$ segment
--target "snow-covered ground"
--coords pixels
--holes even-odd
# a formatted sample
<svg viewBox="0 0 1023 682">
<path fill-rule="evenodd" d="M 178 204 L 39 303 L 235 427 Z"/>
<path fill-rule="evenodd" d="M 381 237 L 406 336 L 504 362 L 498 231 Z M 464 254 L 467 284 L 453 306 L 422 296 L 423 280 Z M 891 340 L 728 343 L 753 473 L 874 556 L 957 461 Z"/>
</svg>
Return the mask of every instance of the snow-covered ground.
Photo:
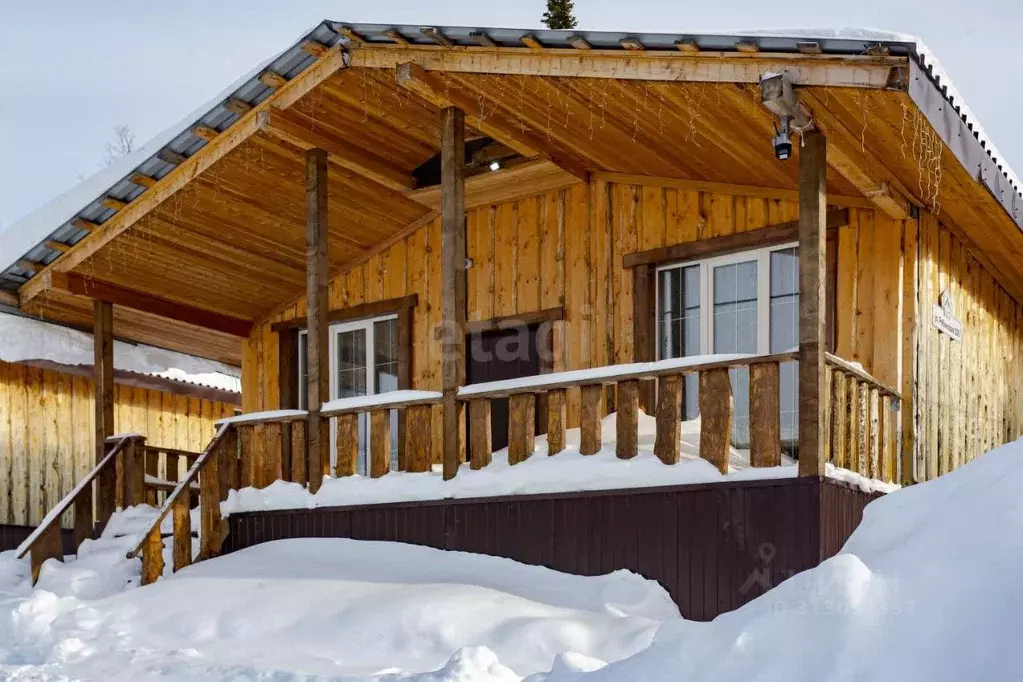
<svg viewBox="0 0 1023 682">
<path fill-rule="evenodd" d="M 0 553 L 0 680 L 408 680 L 419 682 L 599 682 L 603 680 L 713 680 L 721 682 L 855 680 L 1004 681 L 1021 679 L 1014 653 L 1023 623 L 1023 588 L 1017 578 L 1023 559 L 1023 444 L 1022 440 L 996 450 L 935 481 L 896 492 L 868 505 L 863 522 L 838 556 L 787 581 L 741 609 L 704 624 L 683 621 L 661 586 L 625 571 L 593 579 L 570 576 L 505 560 L 396 544 L 317 539 L 274 542 L 189 568 L 152 586 L 137 590 L 138 562 L 123 559 L 123 540 L 107 538 L 87 545 L 77 562 L 45 565 L 38 590 L 28 588 L 28 563 Z M 147 513 L 144 509 L 123 513 L 117 522 L 126 531 Z"/>
<path fill-rule="evenodd" d="M 725 481 L 795 477 L 798 473 L 796 463 L 784 455 L 782 466 L 770 468 L 750 468 L 748 451 L 732 449 L 729 474 L 722 474 L 713 465 L 699 457 L 699 419 L 683 422 L 680 447 L 681 461 L 678 465 L 664 465 L 653 453 L 657 420 L 641 411 L 639 421 L 639 454 L 629 461 L 616 458 L 616 414 L 607 415 L 602 422 L 602 449 L 592 456 L 579 455 L 580 432 L 578 428 L 566 430 L 566 450 L 552 457 L 548 455 L 546 436 L 536 437 L 536 450 L 528 460 L 509 466 L 507 448 L 495 452 L 490 466 L 475 471 L 464 463 L 455 479 L 445 482 L 439 469 L 424 473 L 392 472 L 378 479 L 356 476 L 326 479 L 315 496 L 301 485 L 279 481 L 264 489 L 248 488 L 232 492 L 221 508 L 224 515 L 241 512 L 455 498 L 464 498 L 679 485 Z M 828 464 L 826 475 L 855 485 L 868 492 L 892 492 L 900 486 L 864 477 Z"/>
</svg>

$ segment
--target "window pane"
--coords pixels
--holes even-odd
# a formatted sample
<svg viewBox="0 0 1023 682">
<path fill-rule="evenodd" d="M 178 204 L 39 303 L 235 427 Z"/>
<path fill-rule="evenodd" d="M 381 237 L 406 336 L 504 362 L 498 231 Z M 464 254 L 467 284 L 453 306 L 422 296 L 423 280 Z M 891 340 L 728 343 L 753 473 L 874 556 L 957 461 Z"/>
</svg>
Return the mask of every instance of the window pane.
<svg viewBox="0 0 1023 682">
<path fill-rule="evenodd" d="M 298 384 L 297 388 L 298 402 L 298 409 L 304 410 L 308 409 L 308 397 L 307 393 L 308 385 L 308 337 L 307 333 L 300 333 L 299 338 L 298 361 L 299 365 L 298 370 Z"/>
<path fill-rule="evenodd" d="M 714 267 L 713 346 L 713 353 L 757 353 L 757 332 L 758 264 L 756 260 Z M 735 447 L 742 448 L 749 446 L 749 371 L 745 368 L 738 368 L 730 371 L 733 395 L 734 415 L 732 442 Z"/>
<path fill-rule="evenodd" d="M 374 365 L 375 393 L 382 393 L 398 389 L 398 361 L 397 319 L 374 322 Z M 399 465 L 398 458 L 398 428 L 397 411 L 391 410 L 390 415 L 390 442 L 391 446 L 390 465 L 391 470 L 397 470 Z"/>
<path fill-rule="evenodd" d="M 770 257 L 771 266 L 770 279 L 771 283 L 770 300 L 770 352 L 783 352 L 798 348 L 798 329 L 799 287 L 798 248 L 792 248 L 773 252 Z M 789 362 L 781 364 L 780 371 L 781 435 L 783 449 L 792 455 L 796 449 L 798 428 L 798 362 Z"/>
<path fill-rule="evenodd" d="M 366 335 L 365 330 L 358 329 L 339 334 L 337 350 L 338 356 L 337 362 L 338 378 L 338 397 L 343 398 L 366 395 L 367 389 Z"/>
<path fill-rule="evenodd" d="M 659 274 L 658 346 L 658 359 L 674 358 L 701 354 L 700 306 L 701 302 L 700 283 L 700 265 L 695 265 L 662 270 Z M 684 378 L 683 419 L 692 419 L 698 417 L 698 377 L 691 375 Z"/>
</svg>

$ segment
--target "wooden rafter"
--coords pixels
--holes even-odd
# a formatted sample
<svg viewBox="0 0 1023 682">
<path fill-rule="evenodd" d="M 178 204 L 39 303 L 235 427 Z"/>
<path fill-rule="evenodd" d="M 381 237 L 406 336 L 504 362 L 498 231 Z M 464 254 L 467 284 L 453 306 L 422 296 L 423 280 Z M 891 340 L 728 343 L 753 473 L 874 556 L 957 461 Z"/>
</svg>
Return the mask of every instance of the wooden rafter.
<svg viewBox="0 0 1023 682">
<path fill-rule="evenodd" d="M 202 125 L 197 125 L 192 130 L 193 134 L 207 142 L 211 141 L 220 133 L 210 126 Z"/>
<path fill-rule="evenodd" d="M 13 307 L 18 307 L 19 303 L 19 298 L 16 293 L 0 289 L 0 305 L 5 305 Z"/>
<path fill-rule="evenodd" d="M 247 113 L 210 143 L 178 165 L 152 188 L 104 223 L 86 239 L 81 241 L 70 252 L 47 267 L 46 271 L 68 272 L 82 263 L 195 178 L 260 130 L 258 113 L 272 107 L 285 110 L 325 80 L 345 67 L 342 57 L 342 48 L 339 44 L 304 71 Z M 22 306 L 50 287 L 47 278 L 35 277 L 19 289 Z"/>
<path fill-rule="evenodd" d="M 547 160 L 536 160 L 491 172 L 486 172 L 465 178 L 466 208 L 500 203 L 565 187 L 578 183 L 579 179 Z M 441 194 L 440 185 L 411 191 L 406 194 L 409 199 L 435 210 L 440 210 Z"/>
<path fill-rule="evenodd" d="M 48 288 L 79 296 L 84 296 L 94 300 L 147 312 L 159 316 L 241 337 L 248 337 L 252 327 L 252 321 L 227 316 L 193 306 L 140 292 L 113 284 L 75 274 L 52 271 L 43 276 L 48 280 Z"/>
<path fill-rule="evenodd" d="M 332 161 L 364 177 L 368 178 L 393 190 L 403 192 L 414 186 L 415 182 L 411 174 L 366 151 L 361 147 L 324 132 L 314 131 L 297 122 L 283 111 L 270 109 L 259 113 L 260 129 L 264 132 L 303 150 L 318 148 L 328 152 Z"/>
<path fill-rule="evenodd" d="M 122 211 L 129 203 L 112 197 L 104 197 L 101 202 L 104 208 L 116 211 Z"/>
<path fill-rule="evenodd" d="M 530 130 L 524 130 L 521 124 L 506 114 L 502 102 L 492 102 L 495 110 L 493 114 L 481 116 L 476 113 L 481 109 L 479 96 L 453 81 L 446 81 L 412 63 L 398 66 L 396 78 L 398 85 L 412 92 L 442 109 L 452 107 L 461 109 L 466 115 L 466 121 L 470 126 L 508 146 L 527 158 L 541 156 L 549 159 L 568 172 L 582 179 L 588 178 L 588 169 L 579 161 L 551 149 L 549 143 Z M 503 113 L 498 117 L 498 110 Z"/>
<path fill-rule="evenodd" d="M 100 225 L 94 222 L 80 218 L 75 218 L 70 223 L 76 228 L 90 233 L 100 228 Z"/>
<path fill-rule="evenodd" d="M 266 86 L 274 89 L 278 89 L 284 86 L 289 81 L 284 76 L 272 70 L 267 70 L 259 76 L 259 80 Z"/>
<path fill-rule="evenodd" d="M 157 153 L 157 158 L 164 162 L 174 166 L 181 165 L 189 158 L 184 155 L 171 149 L 164 148 Z"/>
<path fill-rule="evenodd" d="M 598 171 L 593 173 L 593 178 L 610 182 L 660 187 L 670 187 L 684 190 L 747 196 L 798 202 L 798 190 L 758 186 L 731 184 L 666 177 Z M 864 197 L 828 194 L 827 201 L 829 205 L 862 208 L 872 208 L 873 204 Z"/>
<path fill-rule="evenodd" d="M 837 119 L 818 98 L 806 89 L 801 89 L 798 96 L 811 110 L 815 123 L 828 137 L 827 157 L 828 165 L 840 174 L 875 205 L 889 216 L 896 219 L 905 219 L 911 217 L 912 205 L 908 197 L 912 195 L 879 160 L 866 149 L 858 138 Z"/>
<path fill-rule="evenodd" d="M 140 173 L 133 173 L 130 178 L 131 182 L 147 189 L 152 188 L 158 181 L 153 177 Z"/>
<path fill-rule="evenodd" d="M 621 50 L 583 50 L 556 48 L 506 48 L 496 51 L 491 49 L 459 46 L 457 50 L 427 45 L 400 46 L 374 43 L 362 45 L 351 53 L 351 67 L 392 68 L 412 61 L 428 71 L 439 71 L 490 74 L 607 78 L 666 81 L 759 83 L 762 72 L 783 69 L 799 85 L 890 89 L 889 76 L 892 67 L 904 67 L 909 59 L 903 57 L 727 52 L 689 52 L 650 50 L 630 53 L 625 58 Z"/>
<path fill-rule="evenodd" d="M 49 249 L 58 251 L 63 254 L 70 250 L 72 248 L 71 245 L 51 239 L 52 240 L 46 240 L 45 245 Z"/>
<path fill-rule="evenodd" d="M 252 109 L 252 105 L 238 98 L 230 98 L 224 105 L 226 109 L 240 116 L 245 114 Z"/>
</svg>

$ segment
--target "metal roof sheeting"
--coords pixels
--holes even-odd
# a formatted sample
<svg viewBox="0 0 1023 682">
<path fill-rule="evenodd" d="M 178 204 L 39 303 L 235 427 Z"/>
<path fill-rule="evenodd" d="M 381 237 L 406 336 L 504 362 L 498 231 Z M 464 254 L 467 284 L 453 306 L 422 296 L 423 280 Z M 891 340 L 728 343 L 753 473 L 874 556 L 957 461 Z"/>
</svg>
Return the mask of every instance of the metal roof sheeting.
<svg viewBox="0 0 1023 682">
<path fill-rule="evenodd" d="M 1019 194 L 1018 181 L 1005 162 L 994 157 L 992 144 L 962 102 L 955 102 L 955 92 L 918 41 L 908 36 L 867 31 L 818 36 L 806 31 L 793 31 L 791 35 L 751 33 L 719 34 L 637 33 L 466 27 L 425 27 L 413 25 L 352 24 L 324 21 L 281 53 L 264 63 L 206 108 L 160 136 L 141 150 L 145 155 L 137 157 L 104 192 L 82 196 L 78 206 L 56 219 L 45 220 L 50 204 L 7 229 L 31 231 L 35 246 L 10 259 L 0 275 L 0 288 L 15 291 L 34 274 L 16 263 L 21 258 L 48 265 L 62 254 L 44 245 L 47 238 L 73 245 L 87 234 L 70 223 L 75 217 L 101 224 L 116 213 L 101 204 L 106 196 L 129 202 L 146 190 L 130 179 L 137 172 L 159 180 L 176 166 L 159 155 L 191 156 L 208 143 L 191 130 L 200 123 L 220 132 L 230 127 L 240 116 L 224 106 L 229 99 L 238 99 L 255 106 L 273 92 L 259 78 L 268 68 L 291 80 L 316 60 L 300 46 L 307 40 L 315 40 L 329 47 L 348 39 L 340 35 L 349 30 L 366 42 L 394 44 L 393 31 L 412 45 L 437 45 L 436 35 L 457 46 L 523 47 L 522 39 L 530 35 L 545 48 L 576 49 L 571 41 L 580 37 L 594 49 L 626 51 L 622 40 L 637 40 L 647 49 L 677 51 L 678 41 L 689 42 L 706 52 L 735 52 L 752 43 L 763 53 L 802 53 L 818 50 L 824 54 L 860 55 L 883 47 L 889 54 L 909 56 L 914 67 L 909 93 L 965 167 L 986 186 L 1019 226 L 1023 227 L 1023 197 Z M 75 189 L 59 198 L 70 204 Z"/>
</svg>

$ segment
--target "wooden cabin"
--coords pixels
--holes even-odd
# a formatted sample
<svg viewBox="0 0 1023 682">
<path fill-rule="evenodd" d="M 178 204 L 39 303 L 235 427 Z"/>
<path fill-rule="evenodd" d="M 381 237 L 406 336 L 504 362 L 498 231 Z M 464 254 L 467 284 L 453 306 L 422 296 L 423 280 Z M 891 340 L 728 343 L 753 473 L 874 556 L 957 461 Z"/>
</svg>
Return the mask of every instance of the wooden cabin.
<svg viewBox="0 0 1023 682">
<path fill-rule="evenodd" d="M 512 462 L 531 456 L 538 431 L 556 452 L 567 428 L 580 427 L 582 453 L 600 449 L 600 417 L 616 411 L 619 456 L 633 457 L 638 409 L 658 419 L 658 457 L 677 462 L 679 423 L 701 415 L 700 455 L 726 470 L 729 447 L 749 449 L 753 466 L 774 466 L 788 453 L 804 477 L 822 477 L 828 462 L 882 480 L 910 483 L 935 477 L 1022 433 L 1020 345 L 1023 340 L 1023 237 L 1016 179 L 941 75 L 912 42 L 358 25 L 327 21 L 171 135 L 101 195 L 84 197 L 77 212 L 41 230 L 40 244 L 3 273 L 7 301 L 26 312 L 242 365 L 244 421 L 225 424 L 205 454 L 228 473 L 209 476 L 212 501 L 232 487 L 288 478 L 319 487 L 321 473 L 331 476 L 441 467 L 449 479 L 465 461 L 485 467 L 493 450 L 507 444 Z M 204 537 L 204 557 L 218 552 L 217 532 Z"/>
<path fill-rule="evenodd" d="M 39 360 L 10 363 L 0 361 L 0 522 L 5 538 L 28 535 L 22 528 L 33 528 L 95 466 L 94 391 L 91 367 Z M 240 394 L 221 388 L 124 370 L 116 370 L 114 390 L 114 428 L 116 433 L 146 433 L 149 445 L 164 450 L 200 453 L 213 435 L 215 421 L 231 416 L 240 405 Z M 151 471 L 152 476 L 176 481 L 184 472 L 183 463 L 171 456 L 171 469 Z M 0 550 L 12 549 L 17 543 L 0 542 Z"/>
</svg>

